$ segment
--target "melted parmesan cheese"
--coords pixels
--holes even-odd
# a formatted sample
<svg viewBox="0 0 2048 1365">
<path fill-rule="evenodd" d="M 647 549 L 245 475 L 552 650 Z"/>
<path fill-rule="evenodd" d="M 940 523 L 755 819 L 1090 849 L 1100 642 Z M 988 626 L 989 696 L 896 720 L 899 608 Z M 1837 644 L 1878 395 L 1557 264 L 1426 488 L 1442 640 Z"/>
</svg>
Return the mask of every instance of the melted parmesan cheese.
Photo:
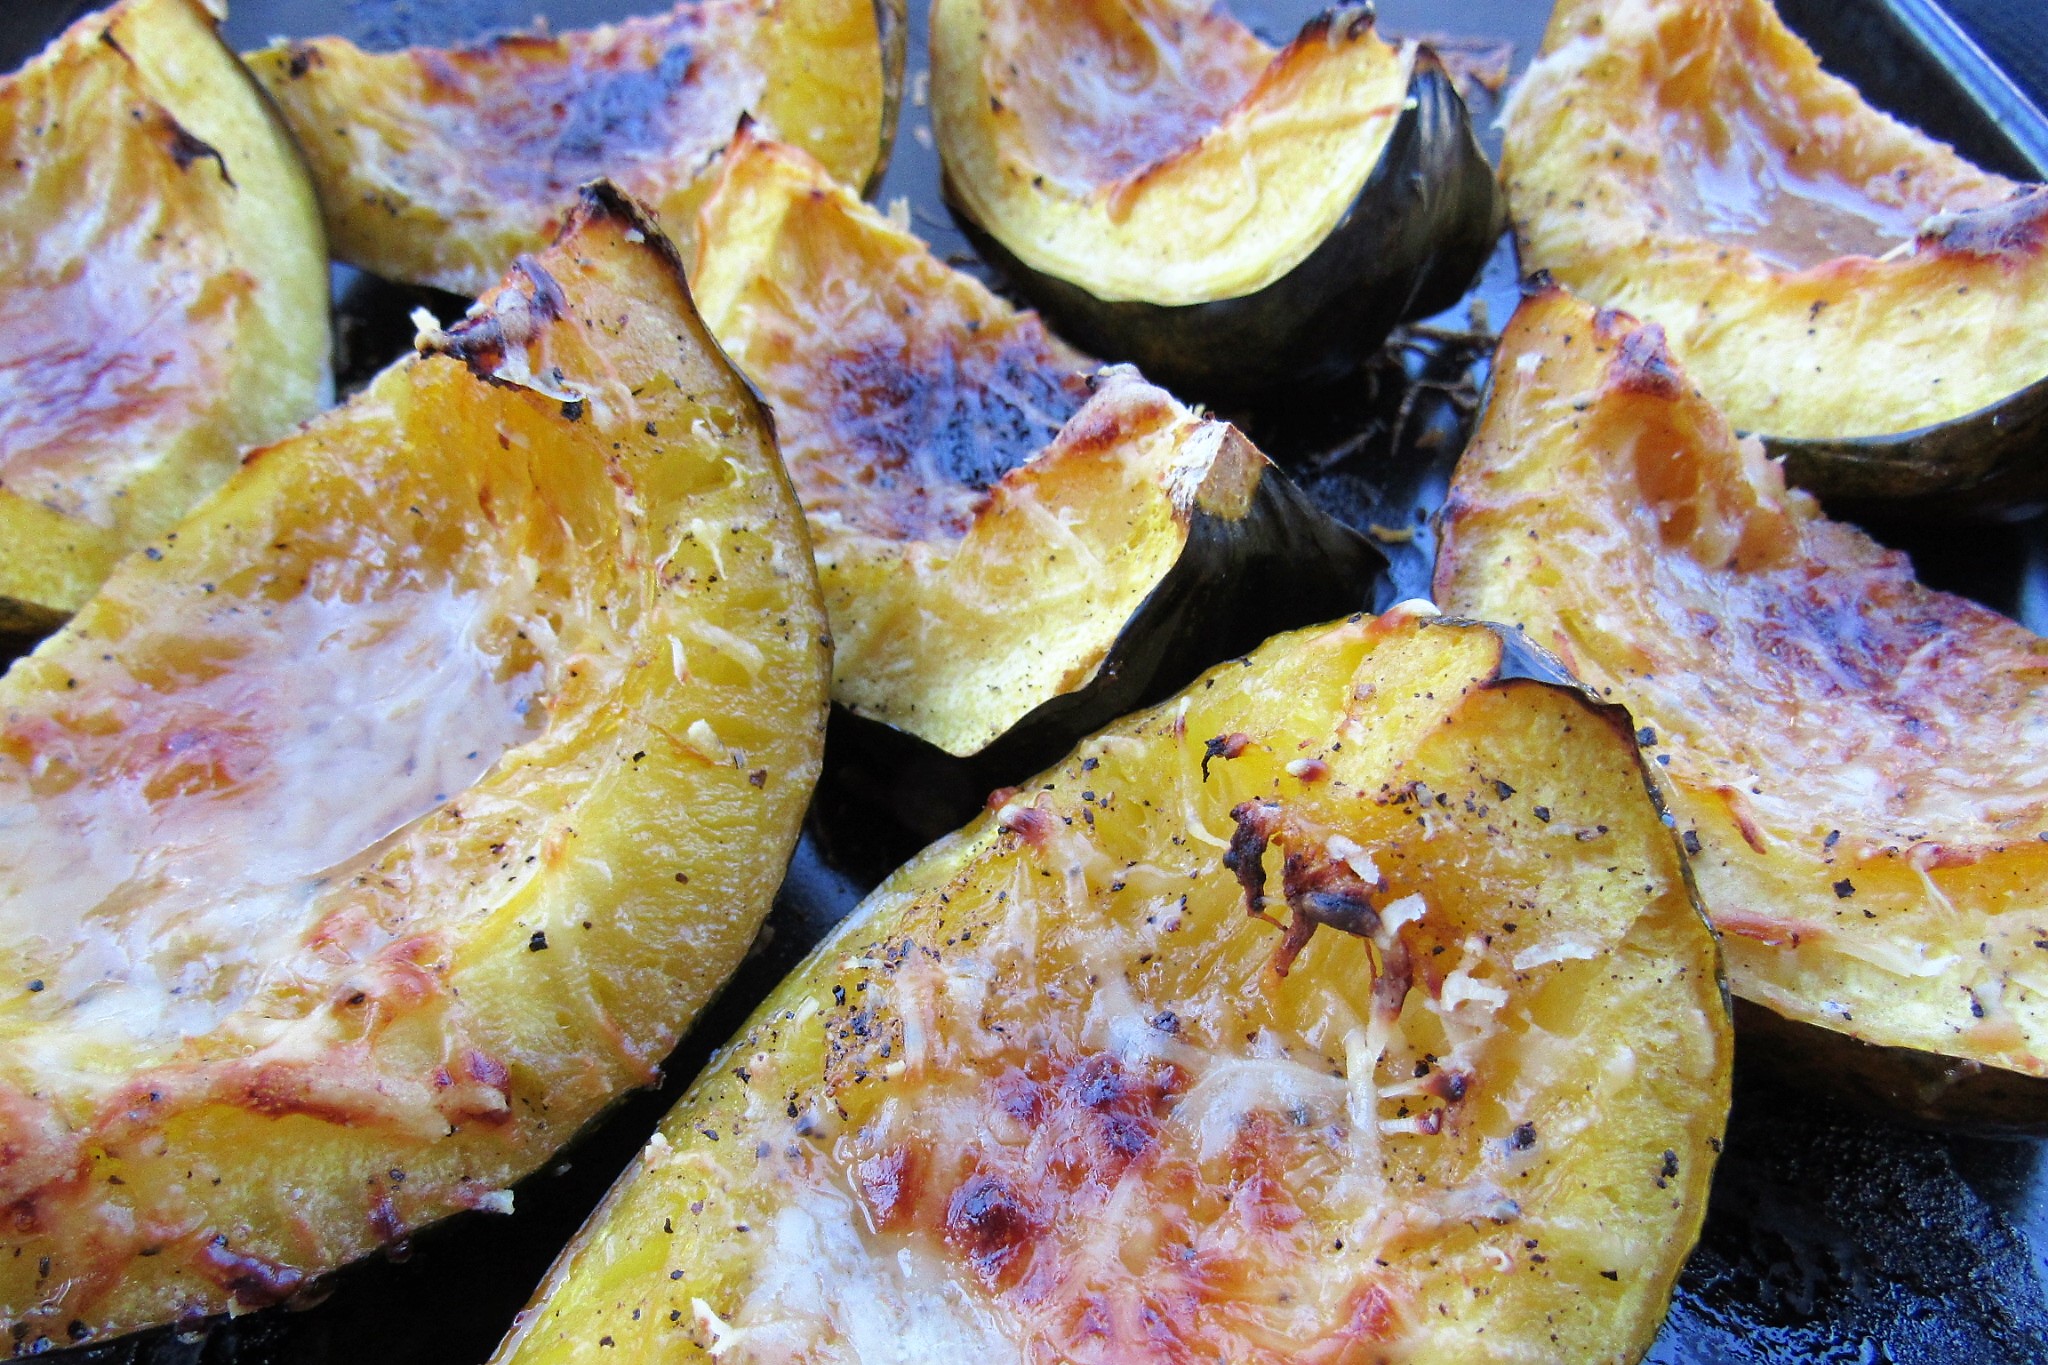
<svg viewBox="0 0 2048 1365">
<path fill-rule="evenodd" d="M 263 610 L 239 604 L 189 628 L 203 647 L 184 677 L 150 685 L 126 670 L 182 633 L 174 620 L 105 661 L 74 708 L 61 695 L 6 715 L 0 797 L 0 957 L 40 983 L 38 1007 L 67 1010 L 66 1054 L 91 1034 L 140 1042 L 205 1033 L 247 996 L 269 964 L 296 947 L 322 886 L 399 829 L 467 788 L 509 748 L 536 733 L 539 665 L 512 673 L 486 651 L 479 632 L 495 607 L 490 597 L 443 588 L 354 603 L 300 595 Z"/>
<path fill-rule="evenodd" d="M 1015 1357 L 1005 1327 L 995 1309 L 952 1276 L 942 1258 L 909 1240 L 891 1249 L 862 1229 L 854 1200 L 844 1192 L 821 1184 L 806 1185 L 772 1218 L 760 1274 L 730 1320 L 730 1334 L 720 1334 L 711 1354 L 722 1362 L 769 1365 L 917 1365 L 952 1361 L 991 1364 Z"/>
</svg>

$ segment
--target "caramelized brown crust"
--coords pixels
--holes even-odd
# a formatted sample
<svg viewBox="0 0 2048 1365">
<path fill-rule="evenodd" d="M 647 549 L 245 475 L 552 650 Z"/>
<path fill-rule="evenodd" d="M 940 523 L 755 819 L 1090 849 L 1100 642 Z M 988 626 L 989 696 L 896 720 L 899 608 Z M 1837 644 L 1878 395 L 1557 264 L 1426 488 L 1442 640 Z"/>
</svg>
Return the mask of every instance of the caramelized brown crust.
<svg viewBox="0 0 2048 1365">
<path fill-rule="evenodd" d="M 1267 561 L 1291 559 L 1294 619 L 1354 606 L 1365 547 L 1312 511 L 1239 432 L 1191 410 L 1126 367 L 1100 370 L 971 277 L 944 264 L 916 237 L 832 181 L 812 158 L 746 129 L 727 151 L 700 219 L 693 285 L 713 331 L 768 398 L 817 548 L 835 642 L 835 701 L 963 757 L 1001 740 L 1039 707 L 1122 686 L 1128 699 L 1091 722 L 1112 718 L 1169 676 L 1185 676 L 1215 656 L 1214 639 L 1245 611 L 1270 624 L 1275 609 L 1246 588 Z M 1092 723 L 1069 717 L 1061 745 Z M 1160 588 L 1199 576 L 1203 588 Z M 1124 650 L 1142 659 L 1120 674 Z"/>
<path fill-rule="evenodd" d="M 214 32 L 215 15 L 198 0 L 130 0 L 75 25 L 20 71 L 0 81 L 0 271 L 0 630 L 47 624 L 79 607 L 121 555 L 164 529 L 232 471 L 243 444 L 272 438 L 317 408 L 327 394 L 326 264 L 311 194 L 295 152 Z"/>
<path fill-rule="evenodd" d="M 780 447 L 817 534 L 828 543 L 843 529 L 889 541 L 958 541 L 988 505 L 994 484 L 1046 448 L 1087 399 L 1093 363 L 1054 338 L 1036 314 L 1017 310 L 836 190 L 816 163 L 748 128 L 732 146 L 700 228 L 698 275 L 715 328 L 775 409 Z"/>
<path fill-rule="evenodd" d="M 2041 965 L 2042 892 L 2048 872 L 2048 767 L 2042 763 L 2048 644 L 2000 615 L 1917 584 L 1906 558 L 1824 518 L 1692 388 L 1655 327 L 1551 291 L 1527 300 L 1501 343 L 1492 404 L 1452 486 L 1435 586 L 1445 609 L 1514 623 L 1559 654 L 1582 679 L 1634 711 L 1690 850 L 1703 899 L 1726 944 L 1734 990 L 1783 1014 L 1867 1040 L 2048 1075 L 2048 973 Z"/>
<path fill-rule="evenodd" d="M 337 256 L 386 277 L 472 293 L 496 279 L 518 252 L 536 250 L 553 236 L 581 184 L 602 174 L 656 209 L 670 230 L 688 236 L 697 199 L 696 179 L 747 113 L 820 158 L 839 177 L 859 187 L 881 174 L 900 59 L 887 42 L 900 0 L 684 0 L 666 13 L 559 35 L 516 34 L 465 47 L 370 54 L 337 37 L 279 44 L 247 58 L 308 152 Z"/>
<path fill-rule="evenodd" d="M 1049 71 L 1027 64 L 990 63 L 990 95 L 1013 120 L 1026 153 L 1043 172 L 1082 194 L 1107 189 L 1191 150 L 1251 94 L 1276 54 L 1222 7 L 1176 0 L 1080 0 L 1062 5 L 1008 4 L 985 7 L 991 45 L 997 53 L 1058 54 Z"/>
</svg>

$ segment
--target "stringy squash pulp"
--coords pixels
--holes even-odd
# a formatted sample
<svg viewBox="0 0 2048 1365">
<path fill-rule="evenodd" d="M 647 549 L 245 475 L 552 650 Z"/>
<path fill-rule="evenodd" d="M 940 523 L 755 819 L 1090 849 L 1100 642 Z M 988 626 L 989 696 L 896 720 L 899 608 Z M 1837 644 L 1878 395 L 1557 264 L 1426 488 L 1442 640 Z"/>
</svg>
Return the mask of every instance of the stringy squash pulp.
<svg viewBox="0 0 2048 1365">
<path fill-rule="evenodd" d="M 904 57 L 904 0 L 685 0 L 666 13 L 554 36 L 519 33 L 452 50 L 421 48 L 372 54 L 334 36 L 273 45 L 246 58 L 308 153 L 337 257 L 387 278 L 472 294 L 494 281 L 518 253 L 546 244 L 584 181 L 603 174 L 656 209 L 667 231 L 686 242 L 702 192 L 697 179 L 745 115 L 815 155 L 839 179 L 857 187 L 879 184 L 893 142 Z"/>
<path fill-rule="evenodd" d="M 629 1086 L 641 1085 L 751 942 L 784 869 L 821 758 L 827 667 L 824 624 L 801 522 L 761 409 L 694 316 L 674 253 L 630 202 L 605 186 L 587 193 L 560 245 L 520 264 L 469 318 L 296 436 L 260 452 L 220 494 L 121 568 L 94 602 L 0 680 L 0 1197 L 0 1328 L 22 1352 L 284 1299 L 319 1274 L 460 1208 L 509 1208 L 506 1190 Z"/>
<path fill-rule="evenodd" d="M 328 270 L 317 208 L 297 151 L 216 31 L 217 11 L 202 0 L 126 0 L 77 23 L 0 85 L 0 267 L 0 631 L 47 628 L 80 607 L 124 554 L 163 531 L 232 472 L 243 445 L 273 438 L 329 401 Z"/>
<path fill-rule="evenodd" d="M 1570 687 L 1509 676 L 1513 637 L 1397 613 L 1282 637 L 1208 674 L 1171 703 L 1114 725 L 887 880 L 721 1051 L 561 1261 L 497 1358 L 503 1363 L 1027 1360 L 1305 1362 L 1634 1361 L 1652 1338 L 1699 1224 L 1728 1101 L 1729 1033 L 1714 944 L 1691 898 L 1677 844 L 1650 798 L 1626 716 Z"/>
<path fill-rule="evenodd" d="M 1518 625 L 1636 717 L 1687 842 L 1703 902 L 1723 937 L 1733 990 L 1785 1016 L 1859 1039 L 2048 1076 L 2048 960 L 2041 949 L 2048 870 L 2048 707 L 2040 684 L 2048 643 L 1992 611 L 1917 584 L 1905 558 L 1828 519 L 1692 388 L 1655 327 L 1551 291 L 1525 301 L 1501 342 L 1491 405 L 1459 466 L 1446 507 L 1435 589 L 1446 609 Z"/>
</svg>

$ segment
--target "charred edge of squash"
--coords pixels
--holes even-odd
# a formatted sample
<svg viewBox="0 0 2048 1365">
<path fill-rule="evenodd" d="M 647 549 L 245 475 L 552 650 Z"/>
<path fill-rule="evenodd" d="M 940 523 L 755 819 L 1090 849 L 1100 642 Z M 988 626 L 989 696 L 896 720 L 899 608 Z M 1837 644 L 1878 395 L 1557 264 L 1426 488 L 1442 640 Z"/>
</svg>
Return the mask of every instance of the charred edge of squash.
<svg viewBox="0 0 2048 1365">
<path fill-rule="evenodd" d="M 222 153 L 185 127 L 170 110 L 151 100 L 157 130 L 164 139 L 164 149 L 181 172 L 189 171 L 194 162 L 208 158 L 214 162 L 224 182 L 231 189 L 239 189 Z M 113 52 L 120 60 L 139 75 L 140 69 L 114 32 L 111 23 L 99 31 L 98 41 Z M 269 107 L 267 99 L 263 102 L 267 112 Z"/>
<path fill-rule="evenodd" d="M 1867 1042 L 1839 1031 L 1784 1017 L 1762 1004 L 1738 999 L 1734 1012 L 1740 1056 L 1769 1080 L 1796 1092 L 1821 1092 L 1866 1115 L 1927 1129 L 2037 1137 L 2048 1136 L 2048 1079 L 1941 1054 Z"/>
<path fill-rule="evenodd" d="M 1715 943 L 1714 964 L 1724 1010 L 1732 1017 L 1736 1003 L 1728 980 L 1719 937 L 1706 910 L 1678 824 L 1655 771 L 1642 752 L 1639 728 L 1625 705 L 1607 699 L 1573 675 L 1558 657 L 1528 638 L 1524 631 L 1496 623 L 1456 617 L 1439 617 L 1423 623 L 1427 626 L 1479 627 L 1493 634 L 1501 646 L 1501 657 L 1485 687 L 1496 689 L 1533 684 L 1570 692 L 1594 717 L 1615 730 L 1632 754 L 1644 788 L 1673 847 L 1686 896 Z"/>
<path fill-rule="evenodd" d="M 529 287 L 525 294 L 527 305 L 525 313 L 511 316 L 495 311 L 470 313 L 441 334 L 425 339 L 420 348 L 422 354 L 447 356 L 462 361 L 475 377 L 488 383 L 504 384 L 498 373 L 510 351 L 530 343 L 541 329 L 561 319 L 567 308 L 566 295 L 551 274 L 530 254 L 519 255 L 507 272 L 522 277 Z M 565 234 L 582 226 L 576 218 L 564 227 Z"/>
<path fill-rule="evenodd" d="M 2003 203 L 1934 220 L 1921 230 L 1916 243 L 1944 254 L 1996 260 L 2037 255 L 2048 248 L 2048 185 L 2024 187 Z"/>
<path fill-rule="evenodd" d="M 1454 305 L 1482 269 L 1506 224 L 1505 207 L 1496 176 L 1472 128 L 1469 111 L 1437 54 L 1425 44 L 1417 48 L 1404 109 L 1361 187 L 1331 230 L 1293 269 L 1255 293 L 1185 305 L 1101 300 L 1077 284 L 1030 268 L 968 213 L 949 176 L 942 173 L 941 190 L 969 241 L 1083 349 L 1106 358 L 1132 361 L 1154 381 L 1188 394 L 1243 402 L 1277 389 L 1310 389 L 1340 381 L 1377 349 L 1398 324 Z M 1388 275 L 1384 262 L 1400 260 L 1404 268 Z"/>
<path fill-rule="evenodd" d="M 680 251 L 649 209 L 606 177 L 581 185 L 577 201 L 554 239 L 558 246 L 591 224 L 610 223 L 640 236 L 637 244 L 650 248 L 668 271 L 680 295 L 684 311 L 697 328 L 701 340 L 739 380 L 753 407 L 751 414 L 772 442 L 776 439 L 772 410 L 759 390 L 729 358 L 698 314 Z M 504 383 L 495 373 L 508 345 L 522 345 L 526 339 L 509 334 L 501 317 L 485 313 L 471 313 L 440 334 L 421 340 L 420 353 L 445 355 L 463 362 L 478 377 L 492 383 Z M 567 304 L 562 289 L 532 255 L 522 254 L 510 267 L 533 287 L 527 299 L 542 325 L 562 317 Z"/>
</svg>

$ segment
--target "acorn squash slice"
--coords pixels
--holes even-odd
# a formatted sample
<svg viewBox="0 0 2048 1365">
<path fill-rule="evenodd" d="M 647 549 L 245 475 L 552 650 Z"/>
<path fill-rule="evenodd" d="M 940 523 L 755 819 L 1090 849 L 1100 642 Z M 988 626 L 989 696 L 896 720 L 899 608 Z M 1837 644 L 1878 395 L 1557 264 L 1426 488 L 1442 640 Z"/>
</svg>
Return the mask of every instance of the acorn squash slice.
<svg viewBox="0 0 2048 1365">
<path fill-rule="evenodd" d="M 707 323 L 773 406 L 783 449 L 814 535 L 835 645 L 834 697 L 855 713 L 914 735 L 953 756 L 1032 751 L 1000 777 L 1011 781 L 1063 752 L 1078 738 L 1270 633 L 1365 606 L 1380 555 L 1366 540 L 1318 511 L 1235 427 L 1199 416 L 1127 368 L 1100 369 L 1053 338 L 1034 314 L 1018 312 L 832 180 L 802 152 L 764 141 L 750 128 L 735 141 L 700 220 L 694 286 Z"/>
<path fill-rule="evenodd" d="M 1739 430 L 1761 435 L 1796 484 L 1855 504 L 1914 497 L 1987 510 L 2048 495 L 2048 186 L 2022 186 L 1973 167 L 1949 149 L 1865 104 L 1852 87 L 1829 75 L 1764 0 L 1560 0 L 1544 48 L 1510 103 L 1504 170 L 1525 270 L 1545 270 L 1582 297 L 1661 324 L 1689 376 Z"/>
<path fill-rule="evenodd" d="M 1464 103 L 1429 48 L 1384 43 L 1365 4 L 1327 11 L 1277 54 L 1209 0 L 933 0 L 932 100 L 947 194 L 976 243 L 1071 338 L 1103 355 L 1133 362 L 1178 393 L 1239 398 L 1276 386 L 1314 385 L 1347 375 L 1402 320 L 1448 308 L 1478 274 L 1500 231 L 1493 173 L 1472 132 Z"/>
<path fill-rule="evenodd" d="M 1526 647 L 1489 627 L 1419 621 L 1402 611 L 1277 638 L 1161 706 L 1108 729 L 887 880 L 765 1003 L 707 1069 L 557 1265 L 497 1358 L 502 1362 L 887 1360 L 1344 1361 L 1633 1360 L 1648 1346 L 1699 1225 L 1729 1100 L 1730 1030 L 1715 949 L 1619 708 L 1514 671 Z"/>
<path fill-rule="evenodd" d="M 685 0 L 666 13 L 559 35 L 514 33 L 462 48 L 369 53 L 338 37 L 279 43 L 246 57 L 307 151 L 337 257 L 388 279 L 473 295 L 499 277 L 516 255 L 549 242 L 582 182 L 603 174 L 655 209 L 667 230 L 685 243 L 702 192 L 696 181 L 745 114 L 815 155 L 839 178 L 855 186 L 878 186 L 893 143 L 905 56 L 905 0 Z"/>
<path fill-rule="evenodd" d="M 17 1352 L 279 1301 L 336 1266 L 461 1208 L 510 1209 L 507 1189 L 627 1088 L 648 1082 L 681 1028 L 746 951 L 777 887 L 820 765 L 827 671 L 823 616 L 800 519 L 763 411 L 693 314 L 679 263 L 647 217 L 607 185 L 588 191 L 561 241 L 350 403 L 258 454 L 215 498 L 119 569 L 94 601 L 0 681 L 0 1316 Z"/>
<path fill-rule="evenodd" d="M 80 607 L 125 553 L 162 532 L 232 473 L 243 446 L 276 437 L 330 401 L 328 273 L 317 208 L 298 153 L 215 29 L 219 11 L 202 0 L 126 0 L 75 24 L 0 85 L 0 261 L 0 632 L 47 629 Z"/>
<path fill-rule="evenodd" d="M 1921 1075 L 1948 1074 L 1945 1090 L 1985 1067 L 2048 1076 L 2048 789 L 2043 785 L 2048 642 L 1974 603 L 1921 587 L 1904 557 L 1829 519 L 1690 385 L 1655 325 L 1600 311 L 1555 288 L 1525 301 L 1501 342 L 1491 403 L 1457 471 L 1443 518 L 1435 592 L 1446 609 L 1516 624 L 1598 691 L 1633 710 L 1686 841 L 1703 902 L 1724 939 L 1733 991 L 1790 1019 L 1883 1047 L 1914 1050 Z M 2048 1089 L 2010 1075 L 1997 1083 L 2048 1119 Z"/>
</svg>

